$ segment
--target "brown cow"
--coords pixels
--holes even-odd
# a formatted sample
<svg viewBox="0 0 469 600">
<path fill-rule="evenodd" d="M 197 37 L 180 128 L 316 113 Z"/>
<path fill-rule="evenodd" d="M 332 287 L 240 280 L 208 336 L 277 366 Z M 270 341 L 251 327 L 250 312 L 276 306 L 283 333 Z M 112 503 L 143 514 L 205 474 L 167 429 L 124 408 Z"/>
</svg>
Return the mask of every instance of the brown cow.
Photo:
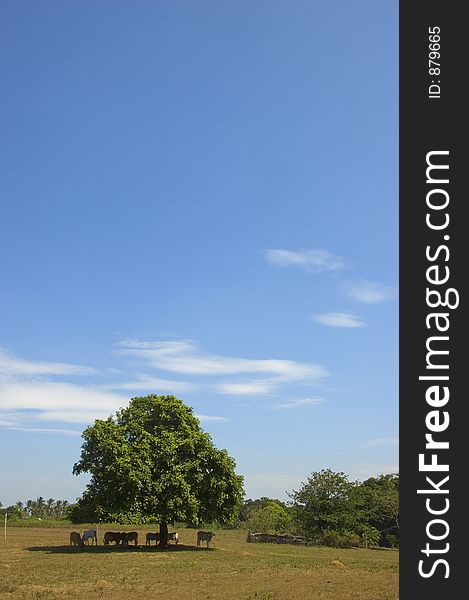
<svg viewBox="0 0 469 600">
<path fill-rule="evenodd" d="M 116 545 L 118 545 L 122 542 L 123 545 L 125 545 L 124 542 L 126 537 L 126 533 L 117 532 L 113 532 L 107 531 L 109 532 L 105 532 L 103 539 L 104 545 L 109 545 L 111 541 L 112 542 L 115 542 Z"/>
<path fill-rule="evenodd" d="M 84 544 L 80 535 L 78 532 L 74 531 L 70 533 L 70 546 L 75 546 L 84 547 Z"/>
<path fill-rule="evenodd" d="M 126 535 L 126 542 L 127 544 L 130 542 L 134 541 L 136 547 L 138 543 L 138 533 L 135 531 L 131 531 L 133 532 L 128 532 Z"/>
</svg>

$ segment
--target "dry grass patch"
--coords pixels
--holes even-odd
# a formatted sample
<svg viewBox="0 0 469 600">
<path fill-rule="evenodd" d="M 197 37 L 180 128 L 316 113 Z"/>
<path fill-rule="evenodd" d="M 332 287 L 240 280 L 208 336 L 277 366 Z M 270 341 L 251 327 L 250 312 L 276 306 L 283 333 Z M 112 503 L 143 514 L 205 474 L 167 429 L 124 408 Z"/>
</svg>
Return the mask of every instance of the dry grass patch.
<svg viewBox="0 0 469 600">
<path fill-rule="evenodd" d="M 102 546 L 102 535 L 107 528 L 101 528 L 98 534 L 98 546 L 72 550 L 68 545 L 70 529 L 10 527 L 7 543 L 0 541 L 0 600 L 25 598 L 108 600 L 148 599 L 163 595 L 183 600 L 202 597 L 206 600 L 384 600 L 395 600 L 398 596 L 398 553 L 373 550 L 349 550 L 265 544 L 247 544 L 245 531 L 217 531 L 212 548 L 196 549 L 196 530 L 179 530 L 180 543 L 166 551 L 144 545 L 145 533 L 152 528 L 138 529 L 140 546 L 126 549 Z M 135 528 L 109 527 L 109 529 L 130 530 Z"/>
</svg>

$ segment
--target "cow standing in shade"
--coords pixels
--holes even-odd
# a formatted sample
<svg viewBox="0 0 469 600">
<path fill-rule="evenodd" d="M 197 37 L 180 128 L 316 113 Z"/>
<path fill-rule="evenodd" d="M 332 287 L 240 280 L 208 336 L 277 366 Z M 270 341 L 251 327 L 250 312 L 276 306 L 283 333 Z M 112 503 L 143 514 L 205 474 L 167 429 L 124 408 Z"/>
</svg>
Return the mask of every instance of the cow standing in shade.
<svg viewBox="0 0 469 600">
<path fill-rule="evenodd" d="M 93 542 L 96 546 L 97 544 L 97 530 L 95 529 L 87 529 L 89 530 L 85 530 L 82 536 L 82 540 L 84 544 L 89 544 L 89 540 L 91 539 L 91 543 L 93 546 Z"/>
<path fill-rule="evenodd" d="M 158 532 L 153 533 L 149 531 L 146 535 L 146 545 L 151 545 L 151 541 L 159 542 L 161 538 L 161 534 Z M 178 542 L 178 532 L 169 532 L 168 535 L 168 542 L 170 541 L 174 541 L 177 546 Z"/>
<path fill-rule="evenodd" d="M 138 533 L 135 531 L 131 531 L 133 532 L 128 532 L 126 535 L 126 544 L 127 544 L 133 541 L 136 547 L 138 543 Z"/>
<path fill-rule="evenodd" d="M 109 532 L 105 532 L 103 540 L 104 544 L 104 545 L 108 546 L 111 542 L 115 542 L 116 545 L 119 545 L 122 541 L 122 545 L 125 545 L 126 538 L 126 534 L 122 532 L 113 532 L 107 531 Z"/>
<path fill-rule="evenodd" d="M 71 532 L 70 535 L 70 546 L 77 546 L 82 547 L 85 545 L 84 544 L 80 535 L 78 532 Z"/>
<path fill-rule="evenodd" d="M 168 534 L 168 542 L 171 541 L 175 541 L 175 545 L 179 544 L 178 543 L 178 532 L 171 532 L 169 533 Z"/>
<path fill-rule="evenodd" d="M 157 532 L 155 533 L 148 532 L 146 535 L 146 545 L 151 545 L 151 541 L 159 542 L 160 540 L 160 533 Z"/>
</svg>

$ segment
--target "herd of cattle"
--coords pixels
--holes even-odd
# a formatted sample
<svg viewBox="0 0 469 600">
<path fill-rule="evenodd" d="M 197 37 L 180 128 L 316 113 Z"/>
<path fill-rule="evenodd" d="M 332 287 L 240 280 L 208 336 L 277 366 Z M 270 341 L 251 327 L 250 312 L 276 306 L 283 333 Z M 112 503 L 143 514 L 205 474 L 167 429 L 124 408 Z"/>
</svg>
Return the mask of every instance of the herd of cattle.
<svg viewBox="0 0 469 600">
<path fill-rule="evenodd" d="M 112 543 L 126 547 L 133 542 L 136 547 L 138 544 L 138 532 L 134 531 L 130 532 L 118 532 L 106 531 L 103 537 L 103 545 L 108 546 Z M 97 529 L 89 529 L 84 531 L 82 535 L 74 531 L 70 533 L 70 546 L 84 547 L 85 545 L 89 545 L 91 539 L 91 545 L 97 545 Z M 202 531 L 198 531 L 197 536 L 197 545 L 199 548 L 202 542 L 206 542 L 207 548 L 215 535 L 213 532 Z M 151 545 L 151 541 L 159 542 L 161 538 L 161 534 L 157 532 L 155 533 L 147 532 L 145 543 L 147 546 Z M 168 532 L 168 542 L 173 540 L 177 546 L 179 539 L 178 532 Z"/>
</svg>

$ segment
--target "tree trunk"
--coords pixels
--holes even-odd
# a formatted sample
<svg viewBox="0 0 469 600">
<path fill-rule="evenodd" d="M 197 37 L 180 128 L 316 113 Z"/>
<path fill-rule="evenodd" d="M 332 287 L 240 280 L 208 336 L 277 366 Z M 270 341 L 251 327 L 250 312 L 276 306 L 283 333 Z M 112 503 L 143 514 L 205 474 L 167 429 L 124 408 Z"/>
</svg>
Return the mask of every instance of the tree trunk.
<svg viewBox="0 0 469 600">
<path fill-rule="evenodd" d="M 160 536 L 159 547 L 163 548 L 167 546 L 168 542 L 168 527 L 167 523 L 160 523 Z"/>
</svg>

